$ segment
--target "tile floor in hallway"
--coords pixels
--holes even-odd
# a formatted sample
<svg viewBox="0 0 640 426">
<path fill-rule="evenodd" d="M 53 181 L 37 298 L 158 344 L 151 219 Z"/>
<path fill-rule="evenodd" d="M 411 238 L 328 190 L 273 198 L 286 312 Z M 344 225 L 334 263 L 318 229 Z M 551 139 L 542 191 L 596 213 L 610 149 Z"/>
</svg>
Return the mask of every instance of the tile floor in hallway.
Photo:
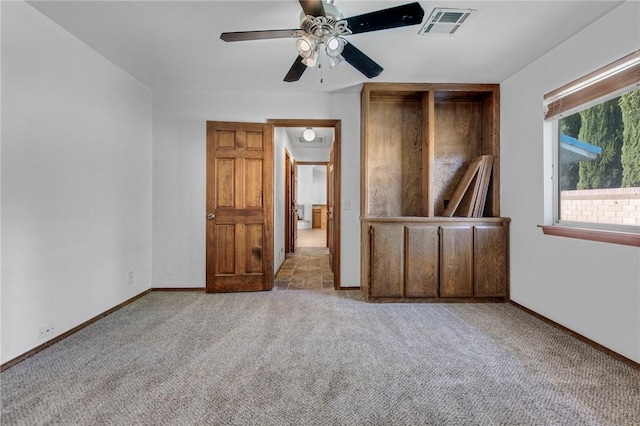
<svg viewBox="0 0 640 426">
<path fill-rule="evenodd" d="M 309 247 L 311 238 L 318 238 L 318 230 L 300 230 L 309 232 L 298 232 L 298 247 L 295 253 L 289 253 L 277 274 L 274 285 L 274 289 L 283 290 L 320 290 L 333 288 L 333 274 L 329 265 L 329 249 L 326 247 Z M 324 245 L 324 237 L 321 244 Z"/>
<path fill-rule="evenodd" d="M 287 254 L 285 261 L 275 278 L 274 289 L 287 290 L 296 290 L 300 289 L 315 290 L 334 289 L 333 274 L 329 265 L 329 252 L 327 247 L 299 247 L 295 253 Z"/>
</svg>

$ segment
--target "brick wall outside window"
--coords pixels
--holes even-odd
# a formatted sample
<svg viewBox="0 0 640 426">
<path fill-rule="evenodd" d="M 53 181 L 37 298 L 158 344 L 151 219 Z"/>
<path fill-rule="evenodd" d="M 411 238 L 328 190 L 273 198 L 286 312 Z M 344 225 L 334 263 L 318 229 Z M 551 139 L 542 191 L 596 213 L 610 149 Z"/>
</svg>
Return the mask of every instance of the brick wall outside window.
<svg viewBox="0 0 640 426">
<path fill-rule="evenodd" d="M 640 187 L 632 187 L 630 188 L 596 189 L 586 190 L 561 191 L 561 220 L 632 225 L 640 226 Z"/>
</svg>

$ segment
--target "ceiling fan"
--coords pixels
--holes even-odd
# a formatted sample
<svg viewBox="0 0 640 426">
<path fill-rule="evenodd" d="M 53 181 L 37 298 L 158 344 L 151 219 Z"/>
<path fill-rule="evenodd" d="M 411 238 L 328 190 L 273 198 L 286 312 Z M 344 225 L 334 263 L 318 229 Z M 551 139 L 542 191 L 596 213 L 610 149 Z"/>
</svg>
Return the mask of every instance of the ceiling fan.
<svg viewBox="0 0 640 426">
<path fill-rule="evenodd" d="M 377 77 L 384 69 L 343 37 L 349 35 L 420 24 L 424 15 L 424 11 L 418 2 L 376 11 L 344 19 L 339 9 L 333 5 L 333 0 L 298 0 L 302 7 L 300 29 L 290 29 L 228 32 L 222 33 L 220 38 L 227 42 L 284 38 L 297 38 L 296 44 L 298 52 L 298 56 L 283 80 L 289 82 L 298 81 L 307 68 L 320 67 L 323 59 L 332 67 L 344 60 L 368 78 Z"/>
</svg>

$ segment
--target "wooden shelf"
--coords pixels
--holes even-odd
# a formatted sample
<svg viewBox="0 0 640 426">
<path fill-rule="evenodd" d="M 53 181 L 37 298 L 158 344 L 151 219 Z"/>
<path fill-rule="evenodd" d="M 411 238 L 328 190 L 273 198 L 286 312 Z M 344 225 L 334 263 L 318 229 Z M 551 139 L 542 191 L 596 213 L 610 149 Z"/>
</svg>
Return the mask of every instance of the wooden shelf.
<svg viewBox="0 0 640 426">
<path fill-rule="evenodd" d="M 499 143 L 499 86 L 490 84 L 366 83 L 361 91 L 361 148 L 362 288 L 367 300 L 394 300 L 406 298 L 467 300 L 488 299 L 506 301 L 508 296 L 508 219 L 500 218 L 499 175 L 500 154 Z M 483 154 L 493 159 L 483 212 L 479 207 L 475 213 L 484 216 L 478 220 L 441 217 L 470 163 Z M 486 273 L 476 267 L 475 259 L 486 259 L 476 241 L 501 239 L 493 256 L 499 283 L 486 281 Z M 465 271 L 463 276 L 453 275 L 454 270 Z M 455 257 L 452 250 L 458 251 Z"/>
</svg>

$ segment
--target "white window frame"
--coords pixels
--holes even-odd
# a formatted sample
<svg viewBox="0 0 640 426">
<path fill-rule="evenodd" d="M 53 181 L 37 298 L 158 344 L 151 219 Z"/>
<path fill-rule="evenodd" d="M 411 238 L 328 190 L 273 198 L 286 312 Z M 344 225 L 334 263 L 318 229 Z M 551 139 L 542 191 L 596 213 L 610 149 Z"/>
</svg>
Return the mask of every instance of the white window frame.
<svg viewBox="0 0 640 426">
<path fill-rule="evenodd" d="M 640 51 L 636 51 L 621 60 L 617 61 L 547 94 L 544 101 L 545 119 L 543 129 L 546 148 L 551 150 L 551 188 L 547 187 L 545 182 L 545 197 L 547 201 L 545 211 L 545 225 L 540 225 L 545 234 L 635 246 L 640 247 L 640 226 L 608 224 L 592 222 L 580 222 L 561 220 L 560 215 L 559 154 L 559 133 L 558 128 L 560 119 L 609 100 L 629 91 L 640 88 L 640 80 L 634 77 L 632 82 L 609 92 L 590 97 L 585 101 L 576 106 L 575 98 L 568 103 L 573 103 L 571 107 L 562 106 L 563 98 L 568 92 L 570 97 L 591 80 L 599 81 L 598 76 L 601 70 L 610 70 L 618 63 L 630 57 L 636 61 L 633 66 L 639 70 L 634 76 L 640 73 L 640 64 L 638 60 L 640 56 Z M 550 115 L 549 107 L 555 111 Z M 553 200 L 547 200 L 550 195 Z"/>
</svg>

